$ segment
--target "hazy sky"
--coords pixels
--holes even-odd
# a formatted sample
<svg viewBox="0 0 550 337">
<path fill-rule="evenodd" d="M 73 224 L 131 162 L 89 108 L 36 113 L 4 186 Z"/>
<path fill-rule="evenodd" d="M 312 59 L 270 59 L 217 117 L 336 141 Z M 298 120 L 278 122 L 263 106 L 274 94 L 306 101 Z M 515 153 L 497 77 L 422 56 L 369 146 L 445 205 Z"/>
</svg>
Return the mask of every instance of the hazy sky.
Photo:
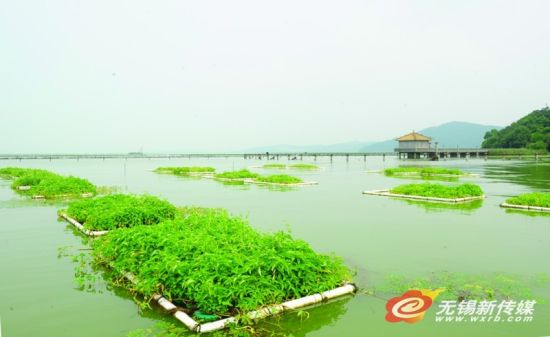
<svg viewBox="0 0 550 337">
<path fill-rule="evenodd" d="M 505 125 L 550 102 L 550 1 L 459 0 L 309 1 L 207 1 L 143 1 L 8 0 L 0 2 L 0 153 L 27 152 L 111 152 L 144 150 L 173 152 L 226 150 L 285 143 L 302 145 L 360 140 L 382 140 L 400 135 L 408 131 L 458 120 L 495 125 Z"/>
</svg>

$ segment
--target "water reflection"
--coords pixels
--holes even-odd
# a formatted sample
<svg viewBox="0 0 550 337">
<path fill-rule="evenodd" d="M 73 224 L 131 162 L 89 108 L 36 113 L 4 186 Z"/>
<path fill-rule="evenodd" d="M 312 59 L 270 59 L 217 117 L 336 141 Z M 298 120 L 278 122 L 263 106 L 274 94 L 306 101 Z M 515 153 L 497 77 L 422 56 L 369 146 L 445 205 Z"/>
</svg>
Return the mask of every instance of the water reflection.
<svg viewBox="0 0 550 337">
<path fill-rule="evenodd" d="M 294 186 L 274 185 L 260 184 L 259 183 L 258 188 L 270 191 L 279 192 L 284 192 L 295 191 L 300 187 Z"/>
<path fill-rule="evenodd" d="M 71 200 L 58 200 L 34 199 L 27 197 L 17 197 L 19 198 L 14 198 L 6 200 L 0 200 L 0 208 L 11 208 L 34 207 L 46 207 L 55 206 L 59 208 L 66 207 Z"/>
<path fill-rule="evenodd" d="M 550 191 L 550 162 L 546 161 L 541 161 L 539 162 L 511 162 L 503 165 L 503 163 L 489 164 L 484 166 L 484 175 L 485 177 L 501 181 L 511 182 L 538 189 L 544 191 Z"/>
<path fill-rule="evenodd" d="M 483 203 L 483 200 L 475 200 L 470 202 L 458 203 L 445 203 L 425 201 L 414 200 L 406 199 L 392 199 L 402 202 L 406 202 L 407 204 L 416 206 L 425 209 L 427 213 L 445 212 L 450 210 L 452 211 L 456 211 L 467 214 L 471 214 L 476 210 L 482 207 Z"/>
<path fill-rule="evenodd" d="M 507 208 L 506 211 L 507 214 L 519 214 L 528 216 L 533 217 L 550 217 L 550 212 L 538 211 L 531 211 L 515 209 L 511 209 Z"/>
<path fill-rule="evenodd" d="M 268 331 L 276 334 L 280 334 L 284 336 L 292 335 L 293 336 L 305 336 L 310 333 L 332 324 L 347 312 L 347 305 L 353 296 L 345 296 L 326 303 L 292 312 L 288 312 L 281 315 L 268 318 L 259 322 L 257 327 L 264 328 Z"/>
</svg>

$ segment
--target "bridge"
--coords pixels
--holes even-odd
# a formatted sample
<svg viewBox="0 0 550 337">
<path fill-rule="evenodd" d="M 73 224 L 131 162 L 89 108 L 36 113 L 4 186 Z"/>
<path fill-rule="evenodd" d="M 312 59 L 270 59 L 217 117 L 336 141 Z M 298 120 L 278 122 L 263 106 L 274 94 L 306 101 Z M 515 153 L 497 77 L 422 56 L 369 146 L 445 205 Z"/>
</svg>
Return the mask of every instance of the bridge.
<svg viewBox="0 0 550 337">
<path fill-rule="evenodd" d="M 429 159 L 434 160 L 452 158 L 474 158 L 487 157 L 489 151 L 488 149 L 472 148 L 447 148 L 415 147 L 401 147 L 394 149 L 399 159 Z"/>
</svg>

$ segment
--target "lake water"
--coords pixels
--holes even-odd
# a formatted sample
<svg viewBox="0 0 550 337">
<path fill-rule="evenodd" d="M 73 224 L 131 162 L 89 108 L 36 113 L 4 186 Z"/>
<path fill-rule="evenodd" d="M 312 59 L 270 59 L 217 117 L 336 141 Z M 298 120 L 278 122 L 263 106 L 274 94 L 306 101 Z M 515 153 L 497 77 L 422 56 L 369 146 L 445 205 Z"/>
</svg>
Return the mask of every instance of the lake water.
<svg viewBox="0 0 550 337">
<path fill-rule="evenodd" d="M 550 162 L 459 160 L 438 162 L 438 166 L 457 167 L 481 176 L 460 181 L 479 183 L 488 198 L 470 207 L 440 207 L 430 204 L 363 195 L 362 191 L 389 187 L 416 180 L 391 178 L 368 171 L 410 162 L 397 162 L 395 158 L 368 157 L 365 163 L 362 158 L 336 159 L 331 163 L 326 157 L 315 161 L 322 169 L 314 172 L 285 171 L 320 184 L 283 191 L 255 185 L 230 186 L 206 179 L 187 179 L 150 172 L 158 166 L 209 165 L 220 171 L 262 165 L 267 161 L 226 158 L 162 160 L 133 159 L 123 160 L 53 160 L 1 161 L 0 166 L 36 167 L 87 178 L 97 185 L 115 185 L 124 192 L 147 193 L 165 198 L 175 204 L 225 208 L 236 214 L 247 216 L 253 226 L 261 231 L 291 230 L 295 237 L 303 239 L 320 252 L 332 252 L 343 257 L 348 265 L 358 271 L 354 281 L 361 288 L 371 288 L 383 283 L 387 275 L 400 274 L 413 278 L 447 271 L 470 275 L 488 275 L 492 273 L 513 273 L 527 278 L 549 275 L 550 237 L 550 217 L 504 210 L 498 206 L 506 197 L 530 191 L 550 191 Z M 77 290 L 75 286 L 74 264 L 69 257 L 58 257 L 58 247 L 68 247 L 73 251 L 87 252 L 86 241 L 65 223 L 58 221 L 56 211 L 65 205 L 23 199 L 11 190 L 9 181 L 0 180 L 0 317 L 3 337 L 123 336 L 136 329 L 151 327 L 160 320 L 171 320 L 156 310 L 141 311 L 124 291 L 106 286 L 100 279 L 94 292 Z M 309 319 L 300 319 L 295 313 L 269 320 L 263 324 L 267 329 L 292 333 L 296 336 L 541 336 L 550 335 L 550 296 L 543 287 L 538 294 L 548 303 L 538 303 L 532 323 L 435 323 L 433 310 L 428 311 L 426 318 L 417 324 L 389 323 L 384 320 L 386 297 L 361 294 L 309 310 Z M 262 173 L 278 171 L 255 169 Z"/>
</svg>

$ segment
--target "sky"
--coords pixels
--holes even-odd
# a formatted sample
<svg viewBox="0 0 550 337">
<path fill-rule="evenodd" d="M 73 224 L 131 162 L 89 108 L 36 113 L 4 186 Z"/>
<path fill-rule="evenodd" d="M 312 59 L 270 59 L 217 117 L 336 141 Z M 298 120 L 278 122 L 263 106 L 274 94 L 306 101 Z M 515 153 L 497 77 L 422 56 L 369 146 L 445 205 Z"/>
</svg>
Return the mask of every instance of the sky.
<svg viewBox="0 0 550 337">
<path fill-rule="evenodd" d="M 327 144 L 351 141 L 372 141 L 389 139 L 407 132 L 452 121 L 460 121 L 503 126 L 550 103 L 550 1 L 420 0 L 260 1 L 209 1 L 18 0 L 0 2 L 0 153 L 130 152 L 219 152 L 276 144 Z"/>
</svg>

